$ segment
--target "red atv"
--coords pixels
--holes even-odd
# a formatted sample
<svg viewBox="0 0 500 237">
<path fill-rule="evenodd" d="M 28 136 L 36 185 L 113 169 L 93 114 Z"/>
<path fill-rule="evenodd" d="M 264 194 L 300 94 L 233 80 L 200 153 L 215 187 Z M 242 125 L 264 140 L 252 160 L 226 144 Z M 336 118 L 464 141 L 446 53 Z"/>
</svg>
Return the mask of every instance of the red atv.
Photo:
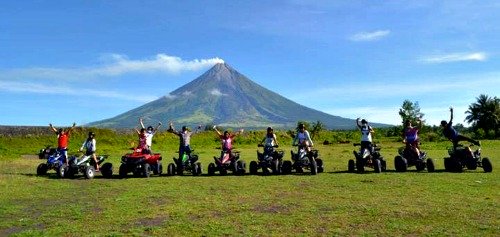
<svg viewBox="0 0 500 237">
<path fill-rule="evenodd" d="M 130 171 L 136 176 L 149 177 L 151 172 L 156 175 L 160 175 L 163 168 L 161 162 L 162 158 L 160 153 L 155 153 L 151 154 L 149 150 L 138 147 L 133 149 L 133 153 L 128 153 L 122 157 L 121 164 L 119 168 L 119 174 L 121 178 L 125 178 Z"/>
<path fill-rule="evenodd" d="M 226 175 L 229 169 L 233 174 L 237 175 L 241 175 L 245 174 L 246 170 L 246 165 L 244 161 L 240 160 L 240 155 L 238 151 L 230 151 L 224 150 L 219 157 L 214 157 L 215 163 L 210 163 L 208 167 L 208 175 L 213 175 L 217 170 L 222 175 Z"/>
</svg>

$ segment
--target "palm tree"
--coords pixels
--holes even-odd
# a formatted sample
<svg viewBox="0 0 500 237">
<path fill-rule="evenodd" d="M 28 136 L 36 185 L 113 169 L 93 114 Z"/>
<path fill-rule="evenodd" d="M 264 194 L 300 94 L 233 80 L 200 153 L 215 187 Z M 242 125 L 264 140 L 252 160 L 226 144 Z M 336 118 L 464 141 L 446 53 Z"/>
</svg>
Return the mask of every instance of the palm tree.
<svg viewBox="0 0 500 237">
<path fill-rule="evenodd" d="M 468 110 L 464 113 L 468 114 L 465 119 L 465 121 L 472 125 L 474 129 L 483 129 L 487 136 L 491 130 L 495 131 L 495 136 L 498 136 L 500 131 L 500 99 L 496 97 L 492 97 L 482 94 L 476 98 L 476 103 L 470 104 Z"/>
</svg>

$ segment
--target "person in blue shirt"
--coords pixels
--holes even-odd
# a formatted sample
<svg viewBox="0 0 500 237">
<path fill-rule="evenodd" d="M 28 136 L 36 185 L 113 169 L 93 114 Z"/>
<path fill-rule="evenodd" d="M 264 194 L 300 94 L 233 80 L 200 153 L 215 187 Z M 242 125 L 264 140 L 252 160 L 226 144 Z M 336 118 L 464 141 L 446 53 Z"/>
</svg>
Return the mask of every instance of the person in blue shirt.
<svg viewBox="0 0 500 237">
<path fill-rule="evenodd" d="M 453 114 L 453 109 L 454 108 L 450 107 L 450 114 L 451 114 L 449 123 L 445 121 L 447 120 L 443 120 L 441 121 L 441 125 L 443 128 L 443 135 L 451 141 L 452 141 L 454 149 L 457 147 L 459 142 L 462 141 L 467 141 L 475 145 L 480 146 L 480 142 L 464 136 L 459 134 L 452 126 Z"/>
</svg>

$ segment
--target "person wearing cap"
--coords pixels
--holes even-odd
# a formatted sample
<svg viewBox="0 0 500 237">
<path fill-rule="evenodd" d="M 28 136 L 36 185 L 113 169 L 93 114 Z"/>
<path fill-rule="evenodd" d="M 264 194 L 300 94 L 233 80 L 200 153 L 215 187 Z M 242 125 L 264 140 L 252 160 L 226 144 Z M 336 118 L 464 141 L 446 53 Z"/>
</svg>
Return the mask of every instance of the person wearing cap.
<svg viewBox="0 0 500 237">
<path fill-rule="evenodd" d="M 372 145 L 372 133 L 374 133 L 373 127 L 369 126 L 368 122 L 364 119 L 357 118 L 356 120 L 356 124 L 360 130 L 361 132 L 361 150 L 366 149 L 367 149 L 370 151 L 371 151 Z M 360 122 L 361 120 L 361 124 Z"/>
<path fill-rule="evenodd" d="M 159 128 L 162 124 L 160 121 L 156 127 L 156 128 L 151 127 L 153 126 L 148 126 L 145 133 L 146 145 L 147 149 L 151 154 L 152 140 L 152 139 L 155 134 L 158 130 Z M 145 129 L 145 127 L 143 123 L 143 119 L 141 118 L 140 117 L 139 122 L 140 124 L 142 129 Z"/>
<path fill-rule="evenodd" d="M 95 167 L 98 172 L 100 168 L 97 160 L 96 151 L 96 144 L 95 135 L 91 130 L 88 134 L 88 137 L 84 142 L 79 150 L 79 151 L 83 151 L 84 147 L 86 149 L 85 154 L 85 156 L 92 156 L 93 160 L 95 161 L 96 167 Z"/>
<path fill-rule="evenodd" d="M 66 164 L 68 165 L 68 153 L 67 155 L 70 133 L 74 128 L 76 125 L 76 123 L 73 123 L 72 127 L 69 128 L 65 130 L 61 128 L 57 129 L 50 123 L 49 128 L 57 134 L 58 142 L 58 146 L 57 150 L 64 156 Z"/>
<path fill-rule="evenodd" d="M 176 135 L 179 137 L 179 149 L 178 151 L 179 155 L 179 159 L 182 160 L 182 157 L 184 153 L 189 156 L 190 156 L 191 151 L 192 151 L 190 147 L 190 139 L 193 134 L 198 133 L 201 129 L 201 125 L 198 126 L 196 131 L 191 133 L 188 129 L 188 127 L 184 126 L 181 128 L 181 132 L 177 131 L 174 127 L 173 123 L 171 122 L 170 121 L 169 126 L 169 127 L 167 131 Z"/>
<path fill-rule="evenodd" d="M 442 120 L 441 123 L 441 127 L 443 127 L 443 135 L 450 140 L 453 144 L 453 148 L 456 149 L 457 146 L 460 141 L 467 141 L 478 146 L 480 146 L 480 142 L 464 136 L 460 134 L 454 129 L 452 125 L 453 115 L 453 109 L 454 108 L 450 107 L 450 119 L 448 123 L 446 120 Z"/>
<path fill-rule="evenodd" d="M 231 154 L 232 148 L 232 143 L 235 137 L 240 134 L 243 133 L 244 129 L 241 129 L 237 132 L 233 134 L 229 133 L 227 130 L 222 133 L 218 130 L 216 125 L 214 125 L 213 128 L 219 136 L 219 137 L 221 140 L 221 144 L 222 148 L 221 155 L 222 156 L 224 152 L 227 152 L 232 158 L 232 152 Z"/>
<path fill-rule="evenodd" d="M 314 145 L 309 133 L 306 129 L 304 124 L 300 123 L 298 126 L 298 132 L 294 139 L 292 143 L 292 145 L 301 145 L 305 146 L 308 152 L 310 151 L 310 147 Z"/>
</svg>

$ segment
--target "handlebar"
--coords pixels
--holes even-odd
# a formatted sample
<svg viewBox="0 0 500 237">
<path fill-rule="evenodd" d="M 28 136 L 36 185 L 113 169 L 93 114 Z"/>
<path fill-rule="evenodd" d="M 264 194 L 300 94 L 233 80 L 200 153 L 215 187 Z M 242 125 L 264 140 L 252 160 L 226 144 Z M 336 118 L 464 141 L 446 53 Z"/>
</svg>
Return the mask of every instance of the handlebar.
<svg viewBox="0 0 500 237">
<path fill-rule="evenodd" d="M 278 145 L 273 145 L 272 147 L 274 148 L 278 148 L 280 146 Z M 258 144 L 258 147 L 266 147 L 264 145 L 260 144 Z"/>
</svg>

